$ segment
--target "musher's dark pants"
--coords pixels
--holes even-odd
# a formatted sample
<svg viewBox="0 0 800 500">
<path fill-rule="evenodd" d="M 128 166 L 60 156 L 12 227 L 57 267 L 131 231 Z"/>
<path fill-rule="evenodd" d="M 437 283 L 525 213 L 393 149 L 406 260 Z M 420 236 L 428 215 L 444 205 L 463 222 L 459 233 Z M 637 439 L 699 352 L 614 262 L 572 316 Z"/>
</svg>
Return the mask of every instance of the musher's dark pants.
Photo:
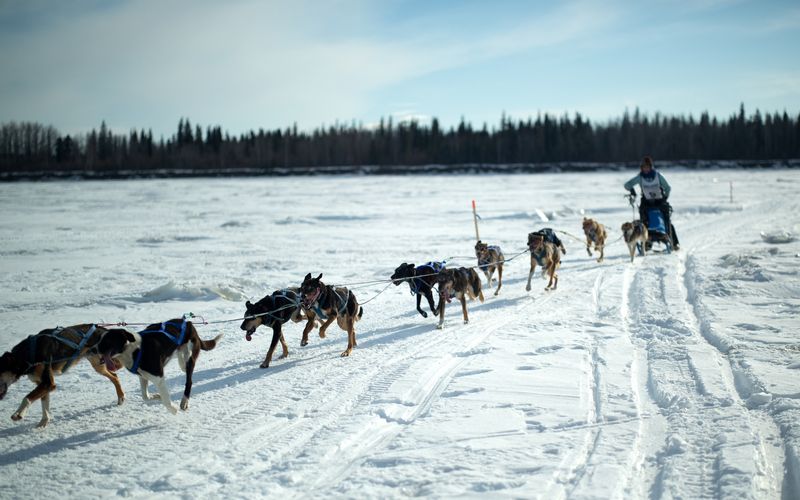
<svg viewBox="0 0 800 500">
<path fill-rule="evenodd" d="M 679 242 L 677 234 L 674 227 L 671 222 L 671 218 L 672 208 L 666 200 L 650 200 L 642 198 L 639 206 L 640 220 L 646 225 L 648 225 L 647 210 L 652 207 L 658 208 L 664 218 L 665 226 L 669 228 L 671 233 L 673 246 L 679 246 Z"/>
</svg>

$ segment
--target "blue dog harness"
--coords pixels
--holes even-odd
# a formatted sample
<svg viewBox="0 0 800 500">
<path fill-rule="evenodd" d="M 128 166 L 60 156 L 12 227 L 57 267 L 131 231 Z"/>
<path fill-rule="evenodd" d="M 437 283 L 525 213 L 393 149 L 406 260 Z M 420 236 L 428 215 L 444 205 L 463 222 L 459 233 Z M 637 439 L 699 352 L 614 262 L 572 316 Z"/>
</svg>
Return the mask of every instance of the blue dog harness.
<svg viewBox="0 0 800 500">
<path fill-rule="evenodd" d="M 158 333 L 163 334 L 177 346 L 180 346 L 185 336 L 186 328 L 188 323 L 184 317 L 180 323 L 169 321 L 161 323 L 161 327 L 157 329 L 144 330 L 137 333 L 140 335 Z M 140 344 L 137 355 L 132 366 L 129 370 L 132 374 L 137 374 L 139 365 L 140 365 L 143 350 Z M 167 326 L 172 326 L 180 328 L 180 332 L 177 337 L 173 335 L 166 330 Z"/>
<path fill-rule="evenodd" d="M 431 270 L 431 273 L 424 273 L 427 274 L 437 274 L 441 272 L 445 267 L 445 261 L 438 262 L 434 261 L 418 266 L 417 269 L 422 269 L 426 268 Z M 414 278 L 409 281 L 410 291 L 411 295 L 417 295 L 424 282 L 420 277 L 414 275 Z"/>
</svg>

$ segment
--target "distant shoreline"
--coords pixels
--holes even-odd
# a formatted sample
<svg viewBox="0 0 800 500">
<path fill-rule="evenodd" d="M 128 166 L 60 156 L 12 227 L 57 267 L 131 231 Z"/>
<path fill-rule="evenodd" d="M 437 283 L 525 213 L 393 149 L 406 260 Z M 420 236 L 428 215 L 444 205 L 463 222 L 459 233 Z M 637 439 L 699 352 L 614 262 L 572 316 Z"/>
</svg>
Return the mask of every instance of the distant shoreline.
<svg viewBox="0 0 800 500">
<path fill-rule="evenodd" d="M 0 172 L 0 182 L 49 181 L 68 180 L 72 181 L 89 180 L 163 179 L 176 178 L 276 177 L 331 175 L 441 175 L 470 174 L 526 174 L 572 172 L 622 171 L 638 167 L 638 162 L 560 162 L 554 163 L 520 164 L 471 164 L 449 165 L 363 165 L 359 166 L 240 168 L 197 169 L 177 168 L 106 170 L 97 171 L 87 170 L 45 170 Z M 664 161 L 658 166 L 668 169 L 675 168 L 694 169 L 759 169 L 800 168 L 800 159 L 785 160 L 726 160 L 722 161 L 704 160 Z"/>
</svg>

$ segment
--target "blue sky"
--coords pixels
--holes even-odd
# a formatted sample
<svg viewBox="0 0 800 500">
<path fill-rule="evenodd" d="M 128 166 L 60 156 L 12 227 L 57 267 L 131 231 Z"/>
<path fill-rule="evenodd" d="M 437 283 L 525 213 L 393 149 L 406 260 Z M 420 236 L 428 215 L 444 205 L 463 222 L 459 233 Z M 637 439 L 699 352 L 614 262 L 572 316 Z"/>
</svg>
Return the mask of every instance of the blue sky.
<svg viewBox="0 0 800 500">
<path fill-rule="evenodd" d="M 79 1 L 0 0 L 0 122 L 33 121 L 53 125 L 63 133 L 80 133 L 96 127 L 104 120 L 115 132 L 151 127 L 156 137 L 173 135 L 182 116 L 194 124 L 219 125 L 231 133 L 296 126 L 305 131 L 339 122 L 372 125 L 382 117 L 396 120 L 437 117 L 445 128 L 457 124 L 462 117 L 476 126 L 497 126 L 502 113 L 519 120 L 545 112 L 558 115 L 579 113 L 598 123 L 637 109 L 646 114 L 699 115 L 703 110 L 723 119 L 736 112 L 742 101 L 749 111 L 800 113 L 800 5 L 799 1 L 657 0 L 560 1 L 420 1 L 416 0 L 240 1 Z"/>
</svg>

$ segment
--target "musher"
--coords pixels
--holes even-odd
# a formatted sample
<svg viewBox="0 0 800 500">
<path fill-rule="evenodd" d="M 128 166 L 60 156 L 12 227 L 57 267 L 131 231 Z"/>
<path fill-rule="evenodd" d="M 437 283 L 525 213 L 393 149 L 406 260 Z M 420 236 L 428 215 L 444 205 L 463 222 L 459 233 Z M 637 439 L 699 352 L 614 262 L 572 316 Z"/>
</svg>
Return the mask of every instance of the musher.
<svg viewBox="0 0 800 500">
<path fill-rule="evenodd" d="M 670 229 L 672 246 L 675 251 L 680 249 L 677 233 L 671 222 L 672 207 L 667 201 L 671 191 L 671 187 L 661 173 L 655 170 L 651 156 L 645 156 L 640 165 L 640 173 L 625 183 L 624 187 L 633 197 L 637 196 L 634 187 L 638 182 L 642 194 L 639 207 L 640 219 L 647 226 L 647 209 L 653 207 L 658 208 L 663 216 L 666 227 Z"/>
</svg>

